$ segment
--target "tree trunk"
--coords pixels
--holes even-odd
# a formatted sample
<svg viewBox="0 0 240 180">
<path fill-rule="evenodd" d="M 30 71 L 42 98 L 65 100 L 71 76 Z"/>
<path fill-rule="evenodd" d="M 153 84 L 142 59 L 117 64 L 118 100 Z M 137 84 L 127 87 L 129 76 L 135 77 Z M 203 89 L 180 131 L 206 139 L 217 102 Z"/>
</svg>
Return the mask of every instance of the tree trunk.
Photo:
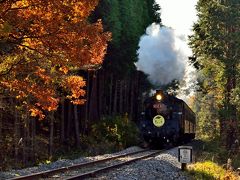
<svg viewBox="0 0 240 180">
<path fill-rule="evenodd" d="M 110 77 L 110 82 L 109 97 L 109 115 L 112 115 L 112 104 L 113 90 L 113 74 L 111 74 Z"/>
<path fill-rule="evenodd" d="M 232 90 L 236 87 L 236 83 L 235 70 L 233 67 L 230 77 L 228 77 L 227 84 L 227 88 L 226 86 L 227 91 L 226 96 L 226 108 L 228 113 L 224 122 L 225 126 L 222 126 L 223 130 L 221 131 L 227 134 L 225 135 L 223 135 L 225 143 L 227 149 L 231 149 L 232 145 L 233 145 L 235 140 L 238 139 L 238 125 L 237 114 L 237 110 L 236 106 L 231 103 L 231 96 Z"/>
<path fill-rule="evenodd" d="M 138 114 L 142 113 L 140 112 L 141 106 L 140 107 L 141 103 L 140 93 L 139 86 L 139 74 L 140 73 L 136 72 L 136 80 L 134 81 L 135 83 L 134 87 L 135 91 L 134 98 L 134 104 L 137 104 L 137 106 L 135 106 L 135 110 L 133 116 L 134 116 L 133 118 L 135 121 L 136 123 L 138 115 Z"/>
<path fill-rule="evenodd" d="M 26 146 L 27 148 L 26 141 L 26 136 L 27 138 L 26 131 L 26 126 L 25 128 L 26 122 L 24 122 L 24 126 L 23 129 L 24 127 L 23 134 L 24 134 L 23 139 L 23 145 L 22 152 L 23 150 L 22 155 L 23 155 L 22 158 L 23 164 L 26 164 L 26 153 L 27 155 L 26 150 Z M 24 121 L 26 121 L 25 118 Z"/>
<path fill-rule="evenodd" d="M 20 127 L 20 123 L 17 110 L 15 107 L 15 117 L 14 122 L 15 120 L 14 127 L 14 145 L 15 149 L 14 147 L 15 164 L 18 165 L 19 159 L 18 161 L 19 151 L 19 142 L 20 138 L 18 137 L 20 137 L 19 132 Z"/>
<path fill-rule="evenodd" d="M 105 84 L 104 79 L 104 72 L 102 71 L 100 71 L 98 81 L 99 86 L 98 90 L 99 98 L 99 104 L 98 102 L 99 106 L 99 117 L 101 118 L 104 113 L 104 108 L 102 107 L 106 107 L 103 105 L 105 104 L 104 101 L 105 103 L 104 98 L 104 82 Z"/>
<path fill-rule="evenodd" d="M 2 136 L 3 138 L 2 134 L 3 136 L 2 132 L 3 126 L 2 128 L 3 124 L 3 109 L 4 111 L 3 103 L 3 99 L 1 95 L 0 97 L 0 144 L 2 144 Z"/>
<path fill-rule="evenodd" d="M 79 125 L 79 121 L 78 112 L 77 105 L 74 105 L 74 115 L 75 129 L 76 140 L 76 144 L 77 148 L 80 148 L 80 136 Z"/>
<path fill-rule="evenodd" d="M 32 151 L 31 149 L 33 161 L 35 161 L 35 157 L 36 159 L 35 154 L 35 150 L 36 144 L 35 146 L 36 142 L 36 119 L 34 118 L 33 117 L 31 121 L 32 125 Z"/>
<path fill-rule="evenodd" d="M 88 70 L 87 75 L 87 79 L 86 83 L 87 87 L 86 96 L 85 111 L 85 117 L 84 126 L 83 130 L 85 135 L 88 130 L 88 126 L 89 112 L 88 113 L 89 109 L 89 101 L 90 97 L 89 99 L 90 84 L 90 74 L 88 73 L 90 73 Z"/>
<path fill-rule="evenodd" d="M 60 137 L 62 145 L 63 144 L 65 143 L 65 108 L 64 103 L 65 105 L 65 101 L 66 100 L 62 99 L 61 104 L 62 105 L 61 108 L 61 132 Z"/>
<path fill-rule="evenodd" d="M 50 112 L 50 127 L 49 142 L 49 159 L 52 159 L 53 153 L 53 145 L 54 131 L 54 113 L 52 112 Z"/>
<path fill-rule="evenodd" d="M 124 98 L 123 94 L 124 86 L 124 82 L 122 79 L 120 82 L 120 93 L 119 98 L 120 98 L 119 102 L 120 100 L 119 104 L 120 108 L 119 106 L 119 111 L 122 116 L 123 112 L 123 98 Z"/>
<path fill-rule="evenodd" d="M 29 163 L 28 159 L 29 161 L 29 115 L 27 111 L 27 114 L 24 120 L 24 130 L 23 145 L 23 163 L 26 165 L 30 164 Z"/>
<path fill-rule="evenodd" d="M 71 137 L 70 138 L 71 134 L 72 120 L 72 103 L 68 101 L 67 103 L 68 107 L 67 105 L 68 108 L 68 112 L 67 110 L 68 115 L 67 118 L 68 116 L 67 121 L 67 133 L 66 131 L 67 144 L 69 145 Z"/>
<path fill-rule="evenodd" d="M 124 97 L 125 100 L 124 105 L 124 109 L 125 113 L 127 113 L 128 115 L 129 111 L 129 102 L 128 104 L 129 100 L 129 89 L 130 85 L 129 84 L 130 82 L 127 78 L 125 81 L 125 99 Z"/>
<path fill-rule="evenodd" d="M 97 72 L 94 72 L 92 83 L 91 96 L 90 95 L 89 110 L 89 120 L 91 125 L 93 122 L 97 122 L 99 119 L 99 112 L 97 100 L 98 100 L 97 97 L 97 78 L 95 73 Z"/>
<path fill-rule="evenodd" d="M 130 100 L 131 98 L 130 105 L 130 110 L 129 119 L 132 120 L 133 120 L 133 116 L 134 106 L 134 86 L 135 84 L 133 80 L 131 86 L 131 91 Z"/>
<path fill-rule="evenodd" d="M 117 113 L 117 105 L 118 97 L 117 99 L 118 91 L 118 81 L 116 81 L 115 86 L 114 96 L 114 100 L 113 105 L 114 103 L 113 110 L 114 115 L 118 114 Z"/>
<path fill-rule="evenodd" d="M 2 112 L 1 112 L 0 113 L 0 143 L 2 143 L 2 136 L 3 138 L 2 134 L 2 130 L 3 122 L 2 124 L 3 117 Z M 0 111 L 1 111 L 3 110 L 0 109 Z"/>
<path fill-rule="evenodd" d="M 226 90 L 225 97 L 226 101 L 225 104 L 225 108 L 227 112 L 227 114 L 224 119 L 224 125 L 227 125 L 225 126 L 220 126 L 223 128 L 220 132 L 226 133 L 225 140 L 222 141 L 224 141 L 227 148 L 227 149 L 231 149 L 231 148 L 234 144 L 235 140 L 239 139 L 238 138 L 239 132 L 238 125 L 239 127 L 237 113 L 237 109 L 236 105 L 231 102 L 232 90 L 236 89 L 237 76 L 238 72 L 237 71 L 237 64 L 239 59 L 237 58 L 238 50 L 235 43 L 232 42 L 234 41 L 228 41 L 226 44 L 226 55 L 227 59 L 226 64 L 226 72 L 227 81 L 225 89 Z M 232 34 L 235 33 L 235 29 L 237 28 L 232 25 L 226 25 L 225 29 L 226 31 L 226 35 Z M 227 5 L 227 1 L 223 3 Z"/>
</svg>

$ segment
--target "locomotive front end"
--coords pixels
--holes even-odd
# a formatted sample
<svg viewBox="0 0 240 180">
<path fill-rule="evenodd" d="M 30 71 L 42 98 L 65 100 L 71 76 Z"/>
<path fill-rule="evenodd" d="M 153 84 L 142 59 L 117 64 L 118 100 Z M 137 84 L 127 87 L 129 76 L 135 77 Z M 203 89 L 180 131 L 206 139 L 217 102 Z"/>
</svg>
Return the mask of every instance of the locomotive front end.
<svg viewBox="0 0 240 180">
<path fill-rule="evenodd" d="M 174 123 L 173 124 L 171 99 L 168 94 L 164 94 L 162 90 L 157 90 L 156 93 L 145 101 L 145 109 L 141 123 L 141 132 L 145 141 L 150 142 L 156 142 L 159 144 L 165 144 L 171 142 L 169 141 L 173 141 L 177 131 L 176 123 Z"/>
</svg>

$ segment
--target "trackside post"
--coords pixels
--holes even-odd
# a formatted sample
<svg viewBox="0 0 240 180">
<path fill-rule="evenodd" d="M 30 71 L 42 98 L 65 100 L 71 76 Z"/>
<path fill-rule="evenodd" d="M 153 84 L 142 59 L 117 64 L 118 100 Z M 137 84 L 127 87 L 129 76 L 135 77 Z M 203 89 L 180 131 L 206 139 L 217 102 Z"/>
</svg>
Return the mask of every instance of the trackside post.
<svg viewBox="0 0 240 180">
<path fill-rule="evenodd" d="M 181 164 L 181 170 L 185 170 L 187 165 L 187 163 L 191 163 L 192 161 L 192 146 L 179 146 L 178 149 L 178 160 Z"/>
</svg>

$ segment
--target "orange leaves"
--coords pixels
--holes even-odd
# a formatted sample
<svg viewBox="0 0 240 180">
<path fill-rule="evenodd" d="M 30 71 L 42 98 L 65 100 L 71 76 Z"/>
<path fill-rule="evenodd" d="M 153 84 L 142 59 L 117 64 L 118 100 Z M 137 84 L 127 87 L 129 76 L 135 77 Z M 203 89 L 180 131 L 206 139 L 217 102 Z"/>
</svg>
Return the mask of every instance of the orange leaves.
<svg viewBox="0 0 240 180">
<path fill-rule="evenodd" d="M 94 38 L 92 37 L 88 39 L 92 39 L 91 47 L 89 51 L 91 53 L 91 57 L 90 64 L 101 64 L 103 58 L 106 53 L 107 46 L 107 42 L 111 39 L 111 34 L 109 33 L 105 33 L 104 36 L 98 36 L 95 34 L 93 34 Z M 95 28 L 98 29 L 98 32 L 95 33 L 100 34 L 103 30 L 102 23 L 100 19 L 95 25 L 94 23 Z"/>
<path fill-rule="evenodd" d="M 44 87 L 33 86 L 33 88 L 28 90 L 34 96 L 38 103 L 34 104 L 36 105 L 40 108 L 47 111 L 51 111 L 56 110 L 58 106 L 59 98 L 54 97 L 56 96 L 56 95 L 54 90 L 49 87 L 43 88 Z"/>
<path fill-rule="evenodd" d="M 89 1 L 89 0 L 74 2 L 70 0 L 71 1 L 67 1 L 69 2 L 67 3 L 72 5 L 72 13 L 73 21 L 78 21 L 76 20 L 81 19 L 90 15 L 91 12 L 97 4 L 98 2 L 98 0 L 93 0 Z"/>
<path fill-rule="evenodd" d="M 63 66 L 59 68 L 59 71 L 64 72 L 62 73 L 67 74 L 69 70 L 66 66 Z"/>
<path fill-rule="evenodd" d="M 68 65 L 76 66 L 80 66 L 84 64 L 97 64 L 102 63 L 103 57 L 105 55 L 107 43 L 110 39 L 110 33 L 103 32 L 101 20 L 94 24 L 89 24 L 86 19 L 94 9 L 98 2 L 98 0 L 63 0 L 46 1 L 44 0 L 20 0 L 11 5 L 4 15 L 0 16 L 0 21 L 7 22 L 9 23 L 9 27 L 13 27 L 9 36 L 9 39 L 14 42 L 20 47 L 23 46 L 42 54 L 47 54 L 54 57 L 58 56 L 58 63 L 62 65 L 66 63 L 65 59 L 68 59 Z"/>
<path fill-rule="evenodd" d="M 70 99 L 73 104 L 84 104 L 85 100 L 83 99 L 79 99 L 81 98 L 85 95 L 85 91 L 82 89 L 85 85 L 86 84 L 82 77 L 76 76 L 70 76 L 66 78 L 65 84 L 66 88 L 70 90 L 72 94 L 72 95 L 67 96 L 68 98 L 69 99 Z"/>
<path fill-rule="evenodd" d="M 39 117 L 40 121 L 41 120 L 45 118 L 45 114 L 44 116 L 43 112 L 36 108 L 30 108 L 29 112 L 30 111 L 31 112 L 30 115 L 34 117 Z"/>
<path fill-rule="evenodd" d="M 29 79 L 25 79 L 22 81 L 15 80 L 11 81 L 5 81 L 1 82 L 2 85 L 10 89 L 13 95 L 14 93 L 16 97 L 16 98 L 23 101 L 27 106 L 32 115 L 37 116 L 38 114 L 40 119 L 44 117 L 43 115 L 43 111 L 51 111 L 56 110 L 58 106 L 59 98 L 56 98 L 55 90 L 50 87 L 46 86 L 40 86 L 35 83 L 32 83 Z"/>
<path fill-rule="evenodd" d="M 44 82 L 46 84 L 52 83 L 51 82 L 51 77 L 46 74 L 46 70 L 42 68 L 41 69 L 38 65 L 36 72 L 35 70 L 35 74 L 41 78 Z"/>
<path fill-rule="evenodd" d="M 102 21 L 95 22 L 97 23 L 90 24 L 87 19 L 98 3 L 98 0 L 54 0 L 50 1 L 42 0 L 18 0 L 16 1 L 0 1 L 0 41 L 9 42 L 4 50 L 0 48 L 0 53 L 4 54 L 0 61 L 0 65 L 9 65 L 5 68 L 0 67 L 0 75 L 4 74 L 4 78 L 2 79 L 0 84 L 9 89 L 14 96 L 25 104 L 30 111 L 32 116 L 37 116 L 41 119 L 44 118 L 44 111 L 53 111 L 57 109 L 59 99 L 62 94 L 63 87 L 71 93 L 67 97 L 75 104 L 83 104 L 85 100 L 83 98 L 85 92 L 83 89 L 85 82 L 82 77 L 76 76 L 69 76 L 71 69 L 77 70 L 84 66 L 87 67 L 90 65 L 101 64 L 105 55 L 108 41 L 111 39 L 111 33 L 103 31 Z"/>
</svg>

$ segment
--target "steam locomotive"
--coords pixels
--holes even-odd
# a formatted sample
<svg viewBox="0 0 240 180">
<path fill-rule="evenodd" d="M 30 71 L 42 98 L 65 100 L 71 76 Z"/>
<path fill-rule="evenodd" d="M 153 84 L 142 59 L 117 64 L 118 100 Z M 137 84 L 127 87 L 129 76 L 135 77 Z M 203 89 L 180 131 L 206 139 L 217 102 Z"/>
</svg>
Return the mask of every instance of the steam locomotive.
<svg viewBox="0 0 240 180">
<path fill-rule="evenodd" d="M 144 105 L 144 110 L 142 113 L 140 123 L 140 131 L 143 137 L 146 142 L 151 143 L 162 145 L 171 143 L 175 145 L 183 142 L 187 142 L 195 138 L 196 117 L 194 113 L 184 101 L 174 96 L 164 92 L 161 90 L 157 90 L 155 94 L 145 100 Z"/>
</svg>

